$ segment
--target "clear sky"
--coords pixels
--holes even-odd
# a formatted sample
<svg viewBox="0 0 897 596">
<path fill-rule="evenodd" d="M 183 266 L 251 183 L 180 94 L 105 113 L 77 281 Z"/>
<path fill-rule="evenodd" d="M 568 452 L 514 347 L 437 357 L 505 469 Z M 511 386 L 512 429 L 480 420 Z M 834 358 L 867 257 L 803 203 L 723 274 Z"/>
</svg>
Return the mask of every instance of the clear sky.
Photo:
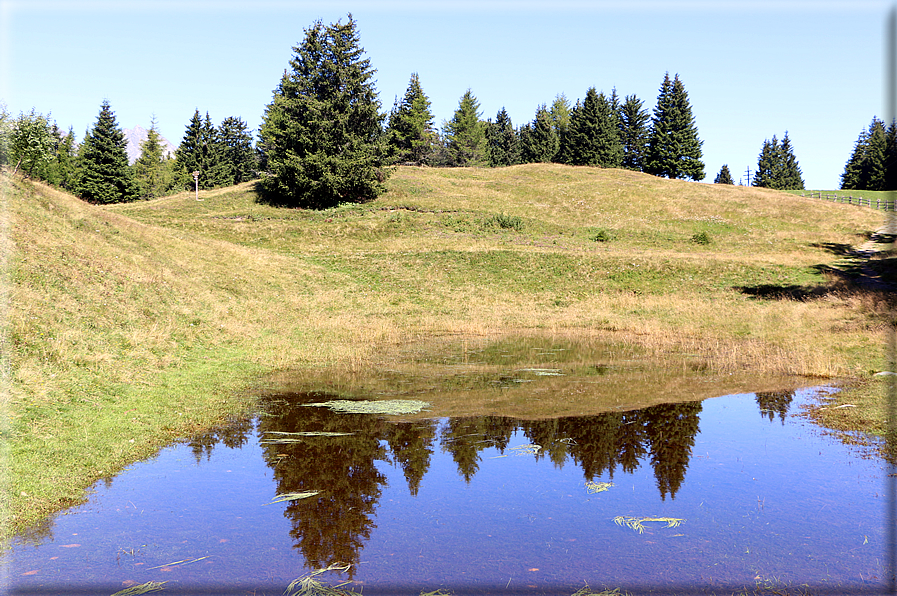
<svg viewBox="0 0 897 596">
<path fill-rule="evenodd" d="M 505 106 L 515 126 L 533 120 L 537 107 L 563 93 L 574 103 L 592 86 L 608 94 L 615 87 L 621 97 L 635 93 L 652 110 L 665 73 L 679 74 L 687 90 L 703 147 L 706 183 L 727 163 L 737 182 L 756 167 L 763 141 L 788 132 L 808 188 L 835 189 L 859 134 L 876 115 L 883 118 L 884 22 L 893 2 L 881 0 L 672 1 L 498 0 L 212 1 L 190 0 L 0 0 L 0 97 L 14 115 L 33 108 L 52 117 L 63 130 L 72 126 L 79 140 L 95 122 L 103 99 L 108 99 L 121 128 L 148 127 L 154 116 L 161 134 L 177 146 L 196 108 L 217 124 L 229 116 L 240 117 L 257 132 L 267 104 L 306 28 L 319 19 L 328 25 L 353 13 L 366 55 L 372 62 L 384 113 L 405 93 L 412 72 L 418 73 L 438 126 L 450 118 L 468 87 L 478 99 L 485 120 Z"/>
</svg>

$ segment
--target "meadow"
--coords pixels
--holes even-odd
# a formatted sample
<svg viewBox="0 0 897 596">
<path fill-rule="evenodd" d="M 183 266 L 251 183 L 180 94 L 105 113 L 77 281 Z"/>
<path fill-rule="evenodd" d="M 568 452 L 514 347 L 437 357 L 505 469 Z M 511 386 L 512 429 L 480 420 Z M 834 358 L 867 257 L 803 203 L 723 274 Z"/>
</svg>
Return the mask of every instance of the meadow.
<svg viewBox="0 0 897 596">
<path fill-rule="evenodd" d="M 837 410 L 836 425 L 884 434 L 883 380 L 872 375 L 887 368 L 887 338 L 894 322 L 889 291 L 857 284 L 856 274 L 882 275 L 886 261 L 858 263 L 849 250 L 869 241 L 884 222 L 882 212 L 762 189 L 668 180 L 630 171 L 542 164 L 493 169 L 398 167 L 388 182 L 389 192 L 373 202 L 311 212 L 260 205 L 252 184 L 125 204 L 99 207 L 49 187 L 4 173 L 3 184 L 4 394 L 4 537 L 38 524 L 63 507 L 82 501 L 89 486 L 168 444 L 250 410 L 254 398 L 287 371 L 321 380 L 348 377 L 395 361 L 398 349 L 448 338 L 486 338 L 522 334 L 591 338 L 622 343 L 659 359 L 683 354 L 720 374 L 804 377 L 809 383 L 836 382 L 850 389 L 834 397 L 862 407 Z"/>
</svg>

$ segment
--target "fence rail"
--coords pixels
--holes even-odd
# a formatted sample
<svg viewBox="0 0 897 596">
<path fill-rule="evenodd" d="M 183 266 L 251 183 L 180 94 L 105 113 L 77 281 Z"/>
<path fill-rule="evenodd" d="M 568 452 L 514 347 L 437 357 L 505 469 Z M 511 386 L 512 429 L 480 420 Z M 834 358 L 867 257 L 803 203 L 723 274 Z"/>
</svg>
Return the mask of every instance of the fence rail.
<svg viewBox="0 0 897 596">
<path fill-rule="evenodd" d="M 835 194 L 816 191 L 817 192 L 802 192 L 800 196 L 805 197 L 818 198 L 831 201 L 869 207 L 886 211 L 893 211 L 897 210 L 897 206 L 894 199 L 887 200 L 879 198 L 872 199 L 864 197 L 855 197 L 848 195 Z"/>
</svg>

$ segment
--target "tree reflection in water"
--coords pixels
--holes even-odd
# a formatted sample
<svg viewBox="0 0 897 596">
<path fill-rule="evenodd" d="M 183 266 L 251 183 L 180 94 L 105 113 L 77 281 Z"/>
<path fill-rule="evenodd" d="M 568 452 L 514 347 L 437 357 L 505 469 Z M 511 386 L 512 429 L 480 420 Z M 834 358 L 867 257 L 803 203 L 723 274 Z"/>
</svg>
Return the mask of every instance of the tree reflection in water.
<svg viewBox="0 0 897 596">
<path fill-rule="evenodd" d="M 436 442 L 454 461 L 459 474 L 469 484 L 477 474 L 484 450 L 491 449 L 504 453 L 516 431 L 541 448 L 529 457 L 548 458 L 559 468 L 571 462 L 582 469 L 584 479 L 590 481 L 607 473 L 612 479 L 615 472 L 634 473 L 643 462 L 651 462 L 661 498 L 675 498 L 685 476 L 698 428 L 702 402 L 657 405 L 642 410 L 538 420 L 524 420 L 499 416 L 478 416 L 394 422 L 380 415 L 336 413 L 321 407 L 302 407 L 339 398 L 325 393 L 302 393 L 267 397 L 262 402 L 257 428 L 260 439 L 282 436 L 275 433 L 352 433 L 344 436 L 291 436 L 292 443 L 262 443 L 265 461 L 273 471 L 277 494 L 322 491 L 315 497 L 288 502 L 284 514 L 291 521 L 294 546 L 300 550 L 309 567 L 322 568 L 336 563 L 357 565 L 365 541 L 371 537 L 377 506 L 387 479 L 377 468 L 377 462 L 389 463 L 402 471 L 411 495 L 416 495 L 430 465 Z M 209 454 L 217 442 L 236 447 L 244 443 L 253 425 L 248 421 L 241 421 L 225 429 L 217 429 L 191 441 L 196 458 Z M 762 401 L 758 393 L 758 403 L 769 410 L 770 401 Z"/>
</svg>

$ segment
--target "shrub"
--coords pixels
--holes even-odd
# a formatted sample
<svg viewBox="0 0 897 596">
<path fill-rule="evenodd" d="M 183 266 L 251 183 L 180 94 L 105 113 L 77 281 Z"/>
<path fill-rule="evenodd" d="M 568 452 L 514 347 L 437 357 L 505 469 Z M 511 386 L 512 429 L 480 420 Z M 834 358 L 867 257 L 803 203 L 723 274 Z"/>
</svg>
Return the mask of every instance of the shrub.
<svg viewBox="0 0 897 596">
<path fill-rule="evenodd" d="M 598 242 L 607 242 L 615 239 L 615 235 L 610 231 L 603 228 L 593 229 L 589 237 L 591 241 Z"/>
<path fill-rule="evenodd" d="M 502 229 L 512 229 L 519 232 L 524 228 L 524 221 L 518 216 L 513 216 L 502 214 L 495 214 L 489 221 L 490 224 L 495 225 Z"/>
<path fill-rule="evenodd" d="M 710 236 L 706 231 L 702 231 L 693 235 L 691 238 L 692 242 L 697 244 L 706 245 L 711 244 L 712 240 Z"/>
</svg>

